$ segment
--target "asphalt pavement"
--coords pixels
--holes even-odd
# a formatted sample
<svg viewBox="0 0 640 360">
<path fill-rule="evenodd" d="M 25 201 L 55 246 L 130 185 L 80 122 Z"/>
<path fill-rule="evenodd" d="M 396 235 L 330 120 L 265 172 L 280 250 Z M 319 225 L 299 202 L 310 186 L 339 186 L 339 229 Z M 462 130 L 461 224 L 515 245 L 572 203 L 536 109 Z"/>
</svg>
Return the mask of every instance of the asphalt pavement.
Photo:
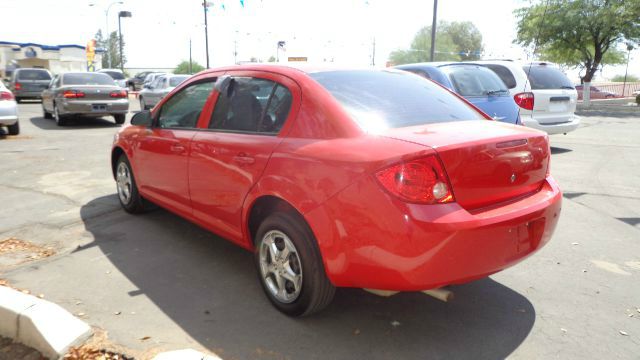
<svg viewBox="0 0 640 360">
<path fill-rule="evenodd" d="M 190 348 L 214 353 L 225 359 L 603 359 L 639 359 L 640 347 L 640 111 L 586 112 L 580 129 L 567 135 L 552 136 L 552 171 L 564 192 L 561 220 L 550 243 L 538 253 L 517 266 L 480 281 L 452 287 L 457 298 L 448 304 L 419 293 L 403 293 L 384 299 L 357 289 L 338 289 L 334 302 L 324 311 L 310 318 L 290 319 L 276 311 L 262 294 L 250 253 L 160 208 L 143 215 L 129 215 L 120 209 L 109 164 L 109 149 L 118 127 L 111 118 L 84 119 L 62 128 L 42 118 L 40 102 L 19 104 L 22 135 L 0 137 L 0 241 L 12 237 L 55 250 L 55 255 L 34 261 L 13 255 L 0 255 L 0 278 L 60 305 L 92 325 L 106 330 L 109 339 L 142 359 L 160 351 Z"/>
</svg>

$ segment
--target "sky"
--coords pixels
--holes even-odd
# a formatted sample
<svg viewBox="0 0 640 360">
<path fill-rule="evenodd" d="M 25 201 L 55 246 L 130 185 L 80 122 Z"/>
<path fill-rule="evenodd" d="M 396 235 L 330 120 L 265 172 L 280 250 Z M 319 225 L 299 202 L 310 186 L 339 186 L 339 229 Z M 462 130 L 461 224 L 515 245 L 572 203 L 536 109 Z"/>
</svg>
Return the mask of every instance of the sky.
<svg viewBox="0 0 640 360">
<path fill-rule="evenodd" d="M 345 64 L 360 65 L 371 64 L 375 40 L 375 64 L 384 66 L 391 51 L 408 47 L 419 28 L 432 24 L 433 1 L 417 0 L 245 0 L 243 7 L 239 0 L 210 1 L 214 3 L 207 13 L 210 63 L 211 67 L 231 64 L 236 61 L 249 61 L 252 57 L 265 61 L 271 56 L 276 56 L 278 41 L 286 41 L 285 51 L 278 52 L 279 57 L 306 57 L 312 62 L 332 61 Z M 126 67 L 137 68 L 171 68 L 189 57 L 189 43 L 191 39 L 193 60 L 205 65 L 204 15 L 201 0 L 160 1 L 156 0 L 123 0 L 123 5 L 114 0 L 1 0 L 0 5 L 0 41 L 31 42 L 50 45 L 67 44 L 83 45 L 94 36 L 98 29 L 113 31 L 118 29 L 118 11 L 124 10 L 132 12 L 132 18 L 122 18 L 122 31 L 125 43 Z M 439 0 L 438 5 L 438 19 L 449 21 L 472 21 L 483 35 L 484 58 L 508 58 L 518 60 L 530 60 L 520 47 L 512 43 L 516 33 L 516 20 L 511 12 L 528 3 L 521 0 Z M 640 51 L 631 51 L 630 74 L 640 75 Z M 624 73 L 624 66 L 608 67 L 599 75 L 603 78 Z M 574 72 L 568 71 L 573 81 L 578 80 Z"/>
</svg>

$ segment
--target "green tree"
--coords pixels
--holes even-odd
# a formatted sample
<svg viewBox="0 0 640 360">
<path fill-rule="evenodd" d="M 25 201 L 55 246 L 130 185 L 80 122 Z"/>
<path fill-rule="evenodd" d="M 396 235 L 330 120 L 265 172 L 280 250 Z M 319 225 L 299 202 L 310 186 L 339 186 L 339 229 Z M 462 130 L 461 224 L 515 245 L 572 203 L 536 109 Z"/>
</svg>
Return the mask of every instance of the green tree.
<svg viewBox="0 0 640 360">
<path fill-rule="evenodd" d="M 120 53 L 119 40 L 118 33 L 115 31 L 111 32 L 109 38 L 105 39 L 100 29 L 95 36 L 96 44 L 96 48 L 103 51 L 102 55 L 102 59 L 101 68 L 120 68 Z M 126 64 L 126 56 L 122 56 L 123 64 Z M 124 50 L 125 43 L 123 39 L 123 52 Z M 109 67 L 109 59 L 111 59 L 111 64 Z"/>
<path fill-rule="evenodd" d="M 174 74 L 194 74 L 204 70 L 204 66 L 201 65 L 194 61 L 192 61 L 191 68 L 192 71 L 190 73 L 190 66 L 189 61 L 186 61 L 186 60 L 179 63 L 174 70 Z"/>
<path fill-rule="evenodd" d="M 629 82 L 636 82 L 640 81 L 640 79 L 639 77 L 634 75 L 628 74 L 626 77 L 626 81 Z M 613 82 L 624 82 L 625 80 L 625 76 L 623 75 L 616 75 L 610 80 Z"/>
<path fill-rule="evenodd" d="M 533 49 L 536 55 L 548 60 L 574 68 L 580 68 L 584 73 L 581 77 L 581 82 L 591 82 L 597 70 L 606 64 L 620 64 L 625 62 L 624 53 L 615 47 L 625 41 L 639 42 L 640 38 L 640 0 L 544 0 L 537 0 L 529 6 L 517 9 L 513 12 L 518 18 L 516 43 Z"/>
<path fill-rule="evenodd" d="M 473 60 L 479 59 L 483 50 L 482 35 L 472 22 L 452 22 L 440 21 L 436 29 L 435 61 L 450 61 Z M 390 55 L 390 61 L 396 65 L 410 63 L 429 61 L 431 45 L 431 26 L 427 26 L 420 29 L 414 37 L 410 49 L 393 51 Z"/>
</svg>

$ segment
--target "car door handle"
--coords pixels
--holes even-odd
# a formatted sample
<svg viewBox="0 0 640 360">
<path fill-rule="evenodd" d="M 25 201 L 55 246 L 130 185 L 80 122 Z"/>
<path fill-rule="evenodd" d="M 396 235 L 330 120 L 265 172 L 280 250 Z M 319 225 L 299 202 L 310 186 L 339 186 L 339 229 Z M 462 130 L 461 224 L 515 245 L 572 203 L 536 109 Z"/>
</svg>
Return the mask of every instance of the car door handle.
<svg viewBox="0 0 640 360">
<path fill-rule="evenodd" d="M 170 150 L 173 152 L 178 153 L 184 152 L 185 148 L 185 147 L 179 144 L 174 144 L 170 146 Z"/>
<path fill-rule="evenodd" d="M 234 161 L 241 164 L 251 164 L 255 163 L 255 158 L 248 156 L 245 154 L 241 153 L 234 157 L 233 156 L 233 161 Z"/>
</svg>

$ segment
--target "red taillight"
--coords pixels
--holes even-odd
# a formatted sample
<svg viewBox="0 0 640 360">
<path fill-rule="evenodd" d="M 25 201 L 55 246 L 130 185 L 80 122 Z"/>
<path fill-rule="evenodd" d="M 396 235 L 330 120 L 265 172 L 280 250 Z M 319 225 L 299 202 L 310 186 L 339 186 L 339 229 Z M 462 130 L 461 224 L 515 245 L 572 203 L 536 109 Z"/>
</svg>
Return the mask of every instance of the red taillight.
<svg viewBox="0 0 640 360">
<path fill-rule="evenodd" d="M 533 110 L 534 106 L 534 94 L 530 92 L 525 92 L 523 93 L 519 93 L 515 95 L 514 94 L 514 99 L 517 105 L 524 109 L 529 110 Z"/>
<path fill-rule="evenodd" d="M 83 98 L 85 97 L 85 93 L 80 91 L 72 90 L 67 90 L 63 92 L 63 97 L 66 98 Z"/>
<path fill-rule="evenodd" d="M 10 92 L 1 91 L 0 94 L 0 101 L 6 100 L 10 101 L 11 100 L 15 100 L 14 95 Z"/>
<path fill-rule="evenodd" d="M 113 91 L 110 93 L 110 97 L 113 98 L 125 98 L 129 95 L 128 94 L 126 90 L 121 90 L 119 91 Z"/>
<path fill-rule="evenodd" d="M 391 166 L 376 173 L 376 178 L 387 191 L 405 201 L 413 203 L 433 204 L 454 202 L 454 198 L 449 181 L 442 165 L 438 157 L 434 155 L 431 155 L 426 157 Z"/>
<path fill-rule="evenodd" d="M 21 90 L 22 86 L 22 85 L 23 84 L 19 83 L 16 82 L 14 86 L 15 90 Z"/>
</svg>

